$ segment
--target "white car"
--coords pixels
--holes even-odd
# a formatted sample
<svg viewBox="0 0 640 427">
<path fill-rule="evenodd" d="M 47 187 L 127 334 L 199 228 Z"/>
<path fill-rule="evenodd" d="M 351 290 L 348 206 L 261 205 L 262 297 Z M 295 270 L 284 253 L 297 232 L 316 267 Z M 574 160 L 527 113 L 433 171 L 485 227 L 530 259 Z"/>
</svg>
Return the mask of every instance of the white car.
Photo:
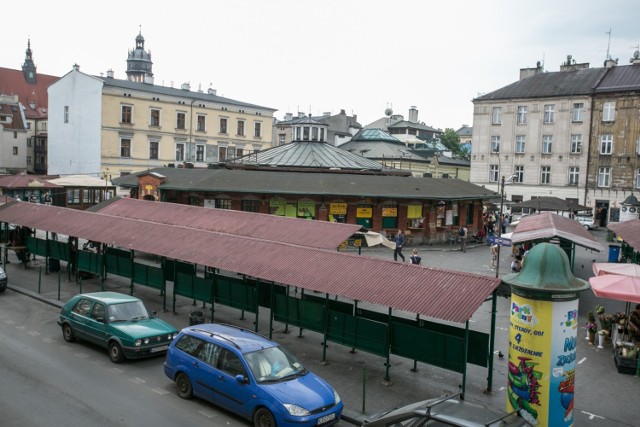
<svg viewBox="0 0 640 427">
<path fill-rule="evenodd" d="M 575 217 L 580 223 L 583 227 L 589 230 L 593 230 L 598 229 L 599 225 L 595 222 L 593 217 L 588 215 L 587 216 L 583 215 L 579 215 Z"/>
</svg>

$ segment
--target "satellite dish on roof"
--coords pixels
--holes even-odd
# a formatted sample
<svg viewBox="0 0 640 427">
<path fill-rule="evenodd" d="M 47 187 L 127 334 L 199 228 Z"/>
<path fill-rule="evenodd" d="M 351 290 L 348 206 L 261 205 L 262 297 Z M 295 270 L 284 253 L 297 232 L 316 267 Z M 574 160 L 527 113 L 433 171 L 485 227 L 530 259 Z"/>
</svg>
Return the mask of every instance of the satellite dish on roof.
<svg viewBox="0 0 640 427">
<path fill-rule="evenodd" d="M 389 107 L 385 109 L 385 115 L 389 117 L 393 114 L 393 110 Z"/>
</svg>

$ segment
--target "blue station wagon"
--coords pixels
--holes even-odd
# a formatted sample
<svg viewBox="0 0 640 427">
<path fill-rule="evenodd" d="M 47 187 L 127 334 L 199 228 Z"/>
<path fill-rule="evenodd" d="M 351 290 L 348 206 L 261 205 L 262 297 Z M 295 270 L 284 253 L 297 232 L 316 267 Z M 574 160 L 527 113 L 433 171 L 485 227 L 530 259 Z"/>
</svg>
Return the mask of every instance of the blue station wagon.
<svg viewBox="0 0 640 427">
<path fill-rule="evenodd" d="M 75 295 L 63 306 L 57 322 L 62 328 L 63 338 L 68 342 L 73 342 L 77 337 L 107 349 L 112 362 L 118 363 L 127 358 L 142 358 L 161 354 L 168 349 L 169 345 L 178 334 L 177 329 L 163 320 L 150 316 L 141 300 L 135 297 L 115 292 L 98 292 Z"/>
<path fill-rule="evenodd" d="M 200 324 L 184 328 L 168 349 L 164 369 L 166 376 L 176 383 L 178 396 L 185 399 L 196 396 L 252 421 L 256 427 L 294 427 L 328 426 L 338 422 L 344 405 L 337 392 L 325 381 L 309 371 L 288 351 L 277 343 L 251 331 L 228 325 L 214 324 Z"/>
</svg>

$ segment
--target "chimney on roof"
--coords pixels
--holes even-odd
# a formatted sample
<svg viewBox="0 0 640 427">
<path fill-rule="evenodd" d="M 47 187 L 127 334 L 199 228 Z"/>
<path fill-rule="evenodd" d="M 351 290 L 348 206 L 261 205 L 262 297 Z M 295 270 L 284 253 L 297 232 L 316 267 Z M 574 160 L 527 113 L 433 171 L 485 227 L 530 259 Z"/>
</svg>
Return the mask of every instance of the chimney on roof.
<svg viewBox="0 0 640 427">
<path fill-rule="evenodd" d="M 80 67 L 77 63 L 73 65 L 73 70 L 75 71 L 79 71 Z"/>
<path fill-rule="evenodd" d="M 286 121 L 291 121 L 293 117 L 292 113 L 286 113 L 284 119 Z"/>
<path fill-rule="evenodd" d="M 573 60 L 571 55 L 567 55 L 567 60 L 560 66 L 560 70 L 561 72 L 570 71 L 574 71 L 582 69 L 588 69 L 589 67 L 589 63 L 579 63 L 581 64 L 576 63 L 575 59 L 574 58 Z"/>
<path fill-rule="evenodd" d="M 190 91 L 190 85 L 187 81 L 187 83 L 183 83 L 181 86 L 181 89 L 186 91 Z"/>
<path fill-rule="evenodd" d="M 634 56 L 630 59 L 630 63 L 636 65 L 636 64 L 640 64 L 640 50 L 636 50 L 633 55 Z"/>
<path fill-rule="evenodd" d="M 217 95 L 217 90 L 213 88 L 210 87 L 207 92 L 209 93 L 207 94 L 213 95 Z"/>
<path fill-rule="evenodd" d="M 608 59 L 604 61 L 604 67 L 608 69 L 608 68 L 612 68 L 618 65 L 618 58 L 615 59 L 609 58 Z"/>
<path fill-rule="evenodd" d="M 108 69 L 106 74 L 107 76 L 107 78 L 112 78 L 110 79 L 114 78 L 114 71 L 112 69 Z"/>
<path fill-rule="evenodd" d="M 345 115 L 346 113 L 344 109 L 341 109 L 340 112 L 341 115 Z"/>
<path fill-rule="evenodd" d="M 411 106 L 409 110 L 409 112 L 408 121 L 412 123 L 418 123 L 418 111 L 416 107 L 415 106 Z"/>
<path fill-rule="evenodd" d="M 543 66 L 542 65 L 540 61 L 538 61 L 535 68 L 521 68 L 520 71 L 520 80 L 537 74 L 540 73 L 544 72 Z"/>
<path fill-rule="evenodd" d="M 323 112 L 323 117 L 329 117 L 331 116 L 331 112 Z"/>
<path fill-rule="evenodd" d="M 298 112 L 298 118 L 302 118 L 306 116 L 307 115 L 303 112 Z"/>
</svg>

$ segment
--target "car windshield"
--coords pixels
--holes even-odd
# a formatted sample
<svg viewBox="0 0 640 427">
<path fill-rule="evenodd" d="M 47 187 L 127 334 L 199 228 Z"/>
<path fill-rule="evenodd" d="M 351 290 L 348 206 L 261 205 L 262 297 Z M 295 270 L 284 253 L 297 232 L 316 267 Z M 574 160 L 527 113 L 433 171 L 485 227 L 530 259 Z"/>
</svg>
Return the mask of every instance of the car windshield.
<svg viewBox="0 0 640 427">
<path fill-rule="evenodd" d="M 278 346 L 260 350 L 245 354 L 245 358 L 257 382 L 278 381 L 291 379 L 291 378 L 304 375 L 308 372 L 297 359 L 283 347 Z"/>
<path fill-rule="evenodd" d="M 129 302 L 111 305 L 108 308 L 108 314 L 109 322 L 135 321 L 149 318 L 148 313 L 144 305 L 141 301 L 133 301 Z"/>
</svg>

